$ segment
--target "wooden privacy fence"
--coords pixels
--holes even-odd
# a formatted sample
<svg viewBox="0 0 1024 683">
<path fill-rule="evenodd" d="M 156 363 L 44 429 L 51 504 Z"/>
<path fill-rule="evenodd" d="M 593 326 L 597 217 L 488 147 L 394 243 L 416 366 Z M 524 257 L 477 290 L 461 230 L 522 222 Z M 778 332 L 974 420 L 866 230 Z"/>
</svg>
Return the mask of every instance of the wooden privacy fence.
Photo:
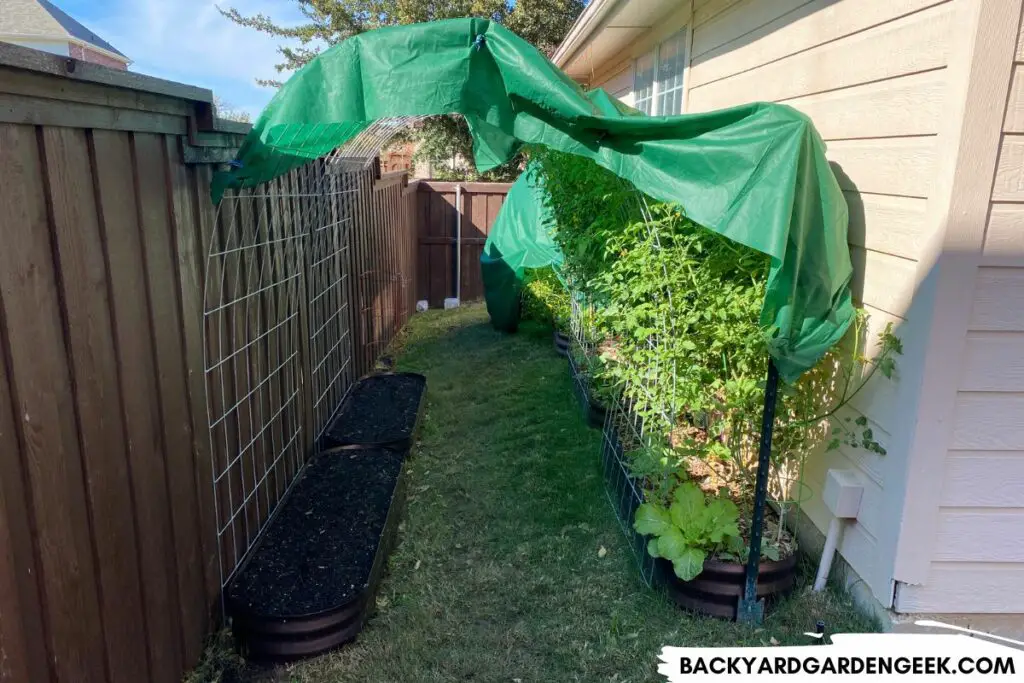
<svg viewBox="0 0 1024 683">
<path fill-rule="evenodd" d="M 41 682 L 176 681 L 198 660 L 204 637 L 219 612 L 224 529 L 249 522 L 253 534 L 272 509 L 271 489 L 247 484 L 254 479 L 273 483 L 278 498 L 342 395 L 328 380 L 348 381 L 368 370 L 414 305 L 416 191 L 401 174 L 378 177 L 376 170 L 333 176 L 323 163 L 302 169 L 308 182 L 350 193 L 344 207 L 333 206 L 322 189 L 314 215 L 296 208 L 306 198 L 294 175 L 235 211 L 216 210 L 208 200 L 213 165 L 231 159 L 245 129 L 213 118 L 211 92 L 0 43 L 0 637 L 0 681 Z M 239 289 L 262 281 L 294 286 L 297 319 L 260 338 L 288 309 L 272 290 Z M 282 358 L 271 353 L 296 354 L 295 375 L 270 379 L 259 392 L 239 378 L 266 378 Z M 292 271 L 270 246 L 290 234 L 298 236 Z M 291 471 L 271 467 L 274 457 L 295 437 L 299 442 Z M 226 278 L 210 292 L 209 263 L 232 276 L 259 267 L 258 276 Z M 320 283 L 328 293 L 313 302 L 314 279 L 327 267 L 336 275 Z M 259 508 L 242 502 L 256 490 L 268 496 Z M 326 226 L 334 237 L 318 245 L 313 229 Z M 236 485 L 234 508 L 216 502 Z M 287 406 L 282 397 L 289 386 L 298 395 Z M 223 434 L 209 425 L 225 415 Z M 272 220 L 259 219 L 276 202 Z M 227 462 L 242 454 L 235 471 Z M 283 407 L 281 420 L 267 419 Z"/>
<path fill-rule="evenodd" d="M 479 261 L 486 239 L 511 185 L 507 183 L 460 183 L 436 181 L 420 181 L 417 194 L 418 256 L 416 299 L 428 301 L 430 307 L 443 307 L 445 298 L 454 297 L 458 291 L 463 302 L 481 299 L 484 294 Z M 456 270 L 460 273 L 460 288 L 456 288 Z M 457 257 L 461 251 L 461 268 L 458 268 Z M 456 250 L 461 242 L 461 250 Z"/>
</svg>

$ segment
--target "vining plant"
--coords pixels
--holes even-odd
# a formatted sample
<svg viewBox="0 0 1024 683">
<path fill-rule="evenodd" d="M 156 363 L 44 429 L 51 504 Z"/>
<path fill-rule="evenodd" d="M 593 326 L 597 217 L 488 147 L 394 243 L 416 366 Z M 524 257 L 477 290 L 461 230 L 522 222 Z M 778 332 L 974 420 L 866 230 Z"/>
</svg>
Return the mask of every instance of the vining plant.
<svg viewBox="0 0 1024 683">
<path fill-rule="evenodd" d="M 542 169 L 540 175 L 554 221 L 553 236 L 565 255 L 561 272 L 575 295 L 589 301 L 592 360 L 584 364 L 595 383 L 614 389 L 626 412 L 643 422 L 643 439 L 623 439 L 634 477 L 645 482 L 645 504 L 638 509 L 634 529 L 651 537 L 649 554 L 671 561 L 679 578 L 692 579 L 705 558 L 739 559 L 750 528 L 723 511 L 749 509 L 753 500 L 768 354 L 760 317 L 770 263 L 768 257 L 700 226 L 688 218 L 683 207 L 648 199 L 627 182 L 586 159 L 548 150 L 530 150 Z M 785 528 L 785 514 L 801 501 L 803 459 L 823 449 L 860 448 L 882 455 L 886 453 L 865 419 L 845 410 L 876 373 L 892 380 L 902 345 L 889 326 L 867 341 L 868 319 L 860 311 L 847 337 L 795 383 L 780 386 L 772 451 L 771 495 L 776 504 L 776 516 L 767 523 L 762 555 L 776 560 L 795 551 L 795 543 Z"/>
</svg>

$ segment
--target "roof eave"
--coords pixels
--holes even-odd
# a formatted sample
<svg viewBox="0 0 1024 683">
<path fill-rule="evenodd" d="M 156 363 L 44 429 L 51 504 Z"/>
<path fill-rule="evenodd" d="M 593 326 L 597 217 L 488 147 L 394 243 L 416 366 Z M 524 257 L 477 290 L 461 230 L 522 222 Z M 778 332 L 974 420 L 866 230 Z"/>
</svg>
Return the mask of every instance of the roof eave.
<svg viewBox="0 0 1024 683">
<path fill-rule="evenodd" d="M 552 57 L 552 61 L 560 68 L 564 68 L 572 61 L 579 49 L 601 25 L 604 18 L 618 5 L 621 0 L 592 0 L 573 24 L 565 38 L 559 45 Z"/>
</svg>

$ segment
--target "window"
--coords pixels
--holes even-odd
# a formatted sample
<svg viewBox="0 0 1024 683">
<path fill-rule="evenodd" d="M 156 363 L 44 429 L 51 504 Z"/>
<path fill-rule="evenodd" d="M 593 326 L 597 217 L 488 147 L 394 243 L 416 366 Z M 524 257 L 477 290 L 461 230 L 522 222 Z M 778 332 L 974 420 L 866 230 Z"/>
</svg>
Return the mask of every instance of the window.
<svg viewBox="0 0 1024 683">
<path fill-rule="evenodd" d="M 658 53 L 657 86 L 658 98 L 657 115 L 676 115 L 682 113 L 682 100 L 684 73 L 685 40 L 685 32 L 680 32 L 659 46 Z"/>
<path fill-rule="evenodd" d="M 651 115 L 654 98 L 654 72 L 655 54 L 653 51 L 636 61 L 634 77 L 634 107 L 646 114 Z"/>
<path fill-rule="evenodd" d="M 681 114 L 683 109 L 682 98 L 686 57 L 685 50 L 685 38 L 686 34 L 685 29 L 666 40 L 649 53 L 636 60 L 634 74 L 634 107 L 648 115 L 663 116 Z"/>
</svg>

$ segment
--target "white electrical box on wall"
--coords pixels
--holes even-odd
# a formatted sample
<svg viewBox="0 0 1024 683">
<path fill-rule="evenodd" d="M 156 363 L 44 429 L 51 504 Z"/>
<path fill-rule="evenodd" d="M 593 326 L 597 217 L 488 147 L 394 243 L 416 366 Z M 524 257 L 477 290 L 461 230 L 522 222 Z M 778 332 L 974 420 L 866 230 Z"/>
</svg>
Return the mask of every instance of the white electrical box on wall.
<svg viewBox="0 0 1024 683">
<path fill-rule="evenodd" d="M 830 469 L 827 474 L 825 485 L 822 494 L 822 500 L 837 518 L 844 519 L 855 519 L 858 515 L 864 490 L 864 486 L 858 475 L 851 470 L 841 469 Z"/>
</svg>

